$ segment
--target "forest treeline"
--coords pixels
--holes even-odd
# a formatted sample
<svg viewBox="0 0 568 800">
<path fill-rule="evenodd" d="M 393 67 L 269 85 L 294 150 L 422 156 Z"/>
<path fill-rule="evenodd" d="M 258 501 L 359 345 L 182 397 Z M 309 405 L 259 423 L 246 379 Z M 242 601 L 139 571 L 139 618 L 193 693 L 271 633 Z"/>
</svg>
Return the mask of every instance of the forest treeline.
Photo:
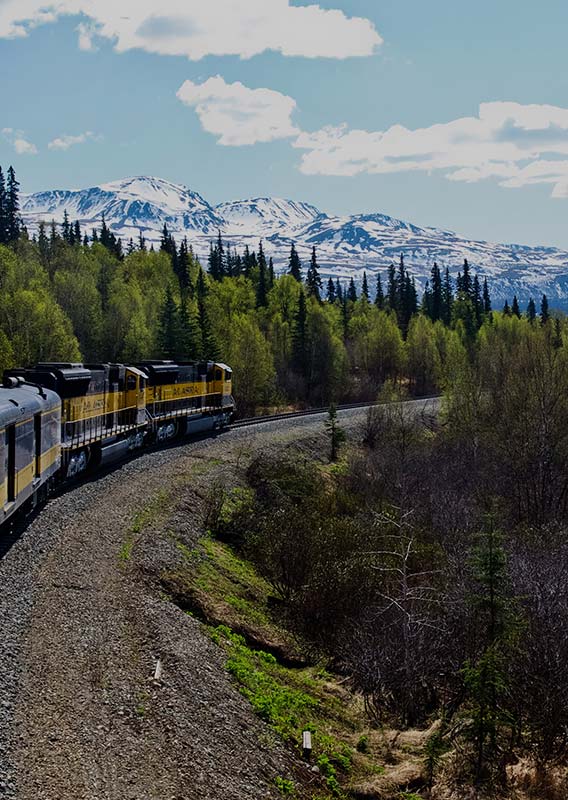
<svg viewBox="0 0 568 800">
<path fill-rule="evenodd" d="M 30 238 L 19 217 L 19 184 L 11 167 L 6 182 L 0 169 L 0 368 L 25 365 L 44 360 L 135 362 L 146 358 L 221 358 L 233 367 L 235 392 L 240 413 L 247 414 L 260 407 L 294 403 L 314 405 L 374 398 L 386 380 L 404 383 L 414 395 L 441 390 L 451 381 L 456 363 L 473 356 L 477 343 L 495 323 L 487 281 L 481 283 L 465 261 L 456 282 L 435 264 L 422 298 L 403 261 L 390 267 L 384 285 L 379 274 L 370 285 L 365 273 L 359 292 L 354 281 L 321 280 L 315 247 L 309 264 L 303 265 L 293 244 L 286 264 L 275 265 L 260 241 L 257 250 L 238 252 L 219 236 L 212 242 L 207 264 L 201 265 L 186 238 L 177 244 L 165 226 L 159 246 L 148 246 L 142 233 L 124 246 L 103 220 L 99 229 L 87 231 L 65 215 L 63 223 L 44 225 Z M 503 311 L 504 316 L 522 317 L 516 297 Z M 534 324 L 539 321 L 532 301 L 525 317 Z M 540 321 L 548 323 L 547 300 L 542 297 Z M 564 327 L 557 321 L 556 337 L 561 340 Z"/>
</svg>

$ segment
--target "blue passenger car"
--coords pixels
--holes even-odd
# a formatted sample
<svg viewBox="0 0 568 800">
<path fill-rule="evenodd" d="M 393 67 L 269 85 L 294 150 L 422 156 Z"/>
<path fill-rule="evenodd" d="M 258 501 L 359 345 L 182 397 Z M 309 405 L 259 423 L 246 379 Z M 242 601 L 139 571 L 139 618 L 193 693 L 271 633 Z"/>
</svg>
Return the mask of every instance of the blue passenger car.
<svg viewBox="0 0 568 800">
<path fill-rule="evenodd" d="M 55 392 L 16 378 L 7 378 L 5 387 L 0 387 L 0 524 L 25 504 L 32 504 L 48 494 L 49 487 L 60 467 L 61 461 L 61 400 Z"/>
</svg>

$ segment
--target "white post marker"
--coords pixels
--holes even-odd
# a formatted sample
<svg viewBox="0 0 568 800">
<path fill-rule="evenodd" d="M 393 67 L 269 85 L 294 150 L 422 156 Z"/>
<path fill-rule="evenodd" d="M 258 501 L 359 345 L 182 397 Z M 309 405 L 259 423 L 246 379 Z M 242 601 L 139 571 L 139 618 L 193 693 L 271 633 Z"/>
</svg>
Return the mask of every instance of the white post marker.
<svg viewBox="0 0 568 800">
<path fill-rule="evenodd" d="M 161 677 L 162 673 L 162 663 L 160 659 L 158 659 L 156 665 L 154 676 L 154 681 L 159 681 Z"/>
<path fill-rule="evenodd" d="M 311 757 L 312 747 L 312 740 L 310 731 L 306 730 L 307 731 L 303 731 L 302 737 L 302 741 L 303 753 L 305 759 L 309 761 Z"/>
</svg>

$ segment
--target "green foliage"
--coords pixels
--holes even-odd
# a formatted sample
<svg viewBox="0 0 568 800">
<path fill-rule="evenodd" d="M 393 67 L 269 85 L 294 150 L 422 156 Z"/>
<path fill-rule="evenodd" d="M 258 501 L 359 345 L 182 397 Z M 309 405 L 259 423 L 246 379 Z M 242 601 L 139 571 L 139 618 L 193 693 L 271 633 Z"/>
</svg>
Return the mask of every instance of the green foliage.
<svg viewBox="0 0 568 800">
<path fill-rule="evenodd" d="M 283 778 L 279 776 L 277 776 L 274 781 L 276 787 L 284 797 L 292 797 L 295 793 L 295 785 L 292 780 Z"/>
</svg>

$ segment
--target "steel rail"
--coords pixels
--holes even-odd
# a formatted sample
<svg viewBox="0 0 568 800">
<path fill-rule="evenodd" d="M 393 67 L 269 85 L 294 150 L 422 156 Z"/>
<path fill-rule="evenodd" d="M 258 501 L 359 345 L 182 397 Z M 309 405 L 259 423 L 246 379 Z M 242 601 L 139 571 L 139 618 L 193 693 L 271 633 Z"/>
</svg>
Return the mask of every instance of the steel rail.
<svg viewBox="0 0 568 800">
<path fill-rule="evenodd" d="M 233 422 L 226 426 L 226 429 L 235 429 L 270 422 L 323 414 L 329 412 L 330 406 L 317 407 L 291 412 L 286 412 L 246 418 Z M 364 402 L 336 405 L 336 411 L 353 410 L 374 407 L 381 405 L 389 405 L 393 401 L 364 401 Z M 406 403 L 439 399 L 441 395 L 426 395 L 428 396 L 412 397 L 402 402 Z"/>
</svg>

